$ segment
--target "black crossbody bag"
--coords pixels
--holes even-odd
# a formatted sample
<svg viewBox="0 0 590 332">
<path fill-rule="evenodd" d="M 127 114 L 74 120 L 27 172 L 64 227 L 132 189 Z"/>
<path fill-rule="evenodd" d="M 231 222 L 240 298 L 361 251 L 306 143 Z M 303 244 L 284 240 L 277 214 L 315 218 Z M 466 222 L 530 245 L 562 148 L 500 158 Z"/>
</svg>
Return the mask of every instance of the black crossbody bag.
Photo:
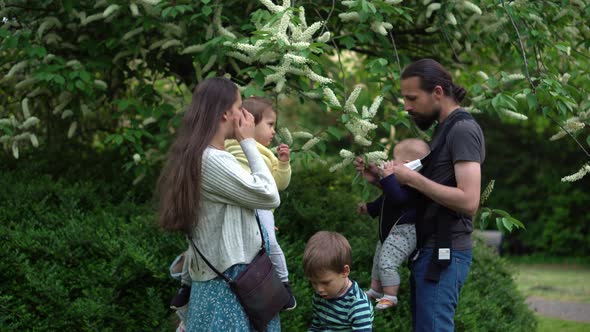
<svg viewBox="0 0 590 332">
<path fill-rule="evenodd" d="M 261 237 L 261 249 L 245 269 L 233 280 L 217 270 L 210 263 L 202 254 L 190 238 L 190 241 L 194 249 L 201 257 L 210 269 L 226 281 L 239 300 L 250 321 L 256 330 L 261 332 L 265 330 L 269 322 L 280 312 L 290 299 L 289 293 L 277 274 L 265 248 L 265 243 L 258 214 L 256 214 L 256 218 Z"/>
</svg>

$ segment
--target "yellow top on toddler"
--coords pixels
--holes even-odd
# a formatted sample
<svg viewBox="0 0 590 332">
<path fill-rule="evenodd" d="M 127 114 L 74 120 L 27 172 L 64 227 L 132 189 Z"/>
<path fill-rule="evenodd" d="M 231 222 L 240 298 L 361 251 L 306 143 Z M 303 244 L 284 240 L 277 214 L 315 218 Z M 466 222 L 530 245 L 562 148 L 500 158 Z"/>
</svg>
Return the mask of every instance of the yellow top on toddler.
<svg viewBox="0 0 590 332">
<path fill-rule="evenodd" d="M 280 161 L 271 150 L 267 148 L 263 145 L 257 142 L 255 143 L 262 156 L 265 163 L 271 172 L 277 186 L 278 190 L 283 190 L 287 188 L 290 182 L 291 174 L 290 161 Z M 238 161 L 242 167 L 249 171 L 250 171 L 247 159 L 238 141 L 234 139 L 225 140 L 225 150 L 233 155 Z"/>
</svg>

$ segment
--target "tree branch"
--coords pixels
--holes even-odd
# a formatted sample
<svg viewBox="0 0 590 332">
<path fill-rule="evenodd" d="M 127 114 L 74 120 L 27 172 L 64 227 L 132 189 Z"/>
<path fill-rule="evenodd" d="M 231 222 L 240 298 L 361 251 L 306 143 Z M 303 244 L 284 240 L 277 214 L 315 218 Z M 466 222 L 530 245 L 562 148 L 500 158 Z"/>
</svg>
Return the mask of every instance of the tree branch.
<svg viewBox="0 0 590 332">
<path fill-rule="evenodd" d="M 533 93 L 535 93 L 536 89 L 536 88 L 532 81 L 530 76 L 528 62 L 525 51 L 524 45 L 522 41 L 522 38 L 519 31 L 517 26 L 512 16 L 506 7 L 505 4 L 504 0 L 501 0 L 502 6 L 504 10 L 507 14 L 508 15 L 517 35 L 521 50 L 526 72 L 526 76 L 528 81 L 531 86 Z"/>
<path fill-rule="evenodd" d="M 402 73 L 401 62 L 398 53 L 397 48 L 393 34 L 392 29 L 390 29 L 388 33 L 388 34 L 390 38 L 394 49 L 394 53 L 397 61 L 399 72 L 400 78 Z"/>
<path fill-rule="evenodd" d="M 525 66 L 526 74 L 527 79 L 532 89 L 533 94 L 536 94 L 536 87 L 532 81 L 530 76 L 528 62 L 526 56 L 524 45 L 522 41 L 522 38 L 519 31 L 517 26 L 512 16 L 505 6 L 504 0 L 501 1 L 503 8 L 509 17 L 512 24 L 516 32 L 520 46 Z M 580 148 L 586 155 L 586 156 L 590 158 L 590 154 L 584 147 L 573 135 L 573 134 L 557 121 L 554 117 L 547 113 L 545 115 L 548 117 L 565 132 L 575 141 Z"/>
</svg>

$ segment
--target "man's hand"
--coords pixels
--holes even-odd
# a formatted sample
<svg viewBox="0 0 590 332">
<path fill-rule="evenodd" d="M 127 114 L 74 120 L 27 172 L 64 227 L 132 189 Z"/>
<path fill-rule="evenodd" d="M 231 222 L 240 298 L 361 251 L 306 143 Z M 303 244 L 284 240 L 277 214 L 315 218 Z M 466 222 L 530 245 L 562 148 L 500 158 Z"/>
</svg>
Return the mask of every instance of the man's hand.
<svg viewBox="0 0 590 332">
<path fill-rule="evenodd" d="M 368 214 L 368 212 L 366 203 L 359 203 L 357 207 L 357 213 L 360 214 Z"/>
<path fill-rule="evenodd" d="M 367 182 L 374 184 L 377 184 L 379 180 L 379 168 L 371 162 L 367 168 L 365 162 L 362 157 L 357 157 L 353 162 L 357 171 L 360 172 Z"/>
<path fill-rule="evenodd" d="M 414 171 L 402 164 L 392 163 L 392 165 L 387 169 L 393 174 L 395 174 L 396 178 L 401 185 L 407 185 L 416 177 L 421 176 L 421 174 L 415 171 Z"/>
<path fill-rule="evenodd" d="M 436 202 L 450 209 L 464 214 L 468 216 L 472 216 L 476 214 L 479 205 L 481 185 L 481 167 L 479 163 L 471 161 L 462 161 L 454 163 L 454 169 L 457 187 L 448 186 L 437 183 L 410 169 L 402 164 L 393 166 L 393 171 L 399 183 L 403 185 L 407 185 L 416 189 Z"/>
<path fill-rule="evenodd" d="M 288 162 L 290 159 L 290 150 L 288 145 L 284 144 L 280 144 L 277 148 L 278 159 L 283 162 Z"/>
</svg>

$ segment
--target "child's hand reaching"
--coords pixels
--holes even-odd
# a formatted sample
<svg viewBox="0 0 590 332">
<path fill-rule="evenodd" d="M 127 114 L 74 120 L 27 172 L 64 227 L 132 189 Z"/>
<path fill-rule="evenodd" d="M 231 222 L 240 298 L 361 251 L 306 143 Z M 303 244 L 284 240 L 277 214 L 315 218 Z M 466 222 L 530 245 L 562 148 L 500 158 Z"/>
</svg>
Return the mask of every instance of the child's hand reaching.
<svg viewBox="0 0 590 332">
<path fill-rule="evenodd" d="M 359 203 L 357 207 L 357 213 L 360 214 L 368 214 L 368 212 L 366 203 Z"/>
<path fill-rule="evenodd" d="M 394 163 L 393 161 L 387 161 L 383 163 L 383 164 L 380 168 L 380 174 L 382 178 L 386 177 L 394 173 L 393 171 Z"/>
<path fill-rule="evenodd" d="M 288 162 L 290 159 L 290 153 L 289 146 L 285 144 L 280 144 L 277 148 L 278 159 L 283 162 Z"/>
</svg>

